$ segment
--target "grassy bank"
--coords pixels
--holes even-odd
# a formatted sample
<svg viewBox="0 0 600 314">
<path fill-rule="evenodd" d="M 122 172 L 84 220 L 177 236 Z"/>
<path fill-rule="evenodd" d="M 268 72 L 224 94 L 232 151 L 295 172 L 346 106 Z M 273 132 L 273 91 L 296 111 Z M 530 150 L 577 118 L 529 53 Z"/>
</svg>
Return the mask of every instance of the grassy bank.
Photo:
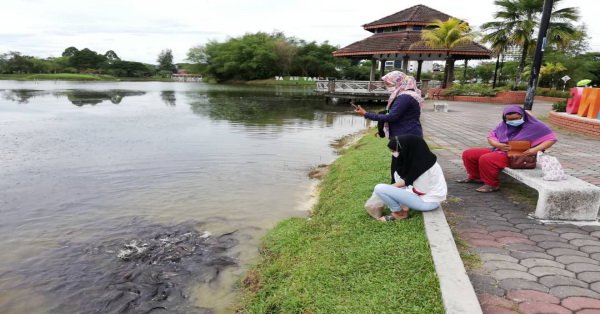
<svg viewBox="0 0 600 314">
<path fill-rule="evenodd" d="M 166 78 L 159 76 L 136 78 L 138 77 L 116 77 L 108 75 L 95 75 L 79 74 L 60 73 L 56 74 L 0 74 L 0 80 L 52 80 L 75 81 L 154 81 L 173 82 L 172 78 Z"/>
<path fill-rule="evenodd" d="M 309 219 L 295 218 L 282 221 L 263 238 L 263 254 L 261 262 L 243 280 L 243 303 L 239 308 L 253 313 L 444 313 L 439 286 L 424 229 L 422 215 L 417 212 L 411 212 L 411 219 L 386 223 L 371 218 L 363 208 L 364 201 L 371 195 L 374 184 L 389 181 L 389 164 L 390 154 L 385 145 L 386 140 L 373 137 L 370 133 L 352 146 L 332 165 L 329 173 L 321 183 L 320 198 Z"/>
</svg>

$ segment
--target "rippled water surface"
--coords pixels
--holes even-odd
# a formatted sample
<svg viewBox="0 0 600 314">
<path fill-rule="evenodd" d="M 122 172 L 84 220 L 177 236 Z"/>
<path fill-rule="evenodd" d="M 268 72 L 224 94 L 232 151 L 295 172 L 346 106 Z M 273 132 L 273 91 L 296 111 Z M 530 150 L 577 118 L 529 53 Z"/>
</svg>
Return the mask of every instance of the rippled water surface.
<svg viewBox="0 0 600 314">
<path fill-rule="evenodd" d="M 345 106 L 328 106 L 308 88 L 253 87 L 183 83 L 132 82 L 90 83 L 0 81 L 0 292 L 0 313 L 129 312 L 226 312 L 235 298 L 234 283 L 256 259 L 259 238 L 277 222 L 290 217 L 304 217 L 314 182 L 306 174 L 319 164 L 327 164 L 335 160 L 335 141 L 365 128 L 365 121 Z"/>
</svg>

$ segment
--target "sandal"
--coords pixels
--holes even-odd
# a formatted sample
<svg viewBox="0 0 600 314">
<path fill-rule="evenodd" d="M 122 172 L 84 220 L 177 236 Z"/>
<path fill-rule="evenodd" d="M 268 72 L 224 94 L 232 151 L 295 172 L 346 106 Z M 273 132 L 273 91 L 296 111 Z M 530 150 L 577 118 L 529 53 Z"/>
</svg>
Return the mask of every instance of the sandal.
<svg viewBox="0 0 600 314">
<path fill-rule="evenodd" d="M 385 220 L 387 222 L 389 221 L 402 220 L 410 218 L 408 214 L 408 212 L 406 212 L 406 216 L 401 218 L 397 218 L 392 215 L 393 214 L 382 216 Z"/>
<path fill-rule="evenodd" d="M 483 181 L 479 179 L 475 179 L 468 178 L 464 179 L 456 180 L 456 183 L 483 183 Z"/>
<path fill-rule="evenodd" d="M 480 187 L 475 190 L 482 193 L 487 193 L 499 191 L 499 187 L 493 187 L 486 185 L 484 185 Z"/>
</svg>

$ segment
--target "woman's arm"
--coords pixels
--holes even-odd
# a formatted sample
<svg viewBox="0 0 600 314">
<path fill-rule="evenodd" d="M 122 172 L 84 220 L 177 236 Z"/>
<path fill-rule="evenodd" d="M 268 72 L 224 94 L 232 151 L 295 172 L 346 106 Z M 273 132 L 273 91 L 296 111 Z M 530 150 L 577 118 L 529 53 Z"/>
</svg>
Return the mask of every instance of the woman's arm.
<svg viewBox="0 0 600 314">
<path fill-rule="evenodd" d="M 556 141 L 554 140 L 548 140 L 550 141 L 545 141 L 536 146 L 529 149 L 523 152 L 526 155 L 535 155 L 540 151 L 546 150 L 556 143 Z"/>
<path fill-rule="evenodd" d="M 502 143 L 498 141 L 488 137 L 488 143 L 492 146 L 500 150 L 507 152 L 510 150 L 510 146 L 507 144 Z"/>
<path fill-rule="evenodd" d="M 394 186 L 398 188 L 404 187 L 405 185 L 405 181 L 403 180 L 401 180 L 397 182 L 392 184 L 392 186 Z"/>
<path fill-rule="evenodd" d="M 387 114 L 365 113 L 364 116 L 366 118 L 374 121 L 393 122 L 399 120 L 400 118 L 406 111 L 410 105 L 410 100 L 412 97 L 405 95 L 401 95 L 395 99 L 390 109 L 390 113 L 386 115 Z"/>
</svg>

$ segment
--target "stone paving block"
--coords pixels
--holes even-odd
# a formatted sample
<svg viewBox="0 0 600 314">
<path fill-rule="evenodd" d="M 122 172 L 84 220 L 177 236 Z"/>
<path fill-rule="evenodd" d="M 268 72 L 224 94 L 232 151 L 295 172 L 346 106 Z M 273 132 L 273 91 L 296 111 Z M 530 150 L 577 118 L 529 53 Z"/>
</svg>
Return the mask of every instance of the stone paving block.
<svg viewBox="0 0 600 314">
<path fill-rule="evenodd" d="M 531 235 L 533 236 L 529 236 L 529 240 L 536 242 L 558 242 L 567 243 L 570 241 L 559 236 L 539 235 Z"/>
<path fill-rule="evenodd" d="M 589 226 L 584 226 L 580 227 L 580 229 L 591 233 L 596 232 L 600 232 L 600 226 L 596 225 L 591 225 Z M 600 171 L 600 169 L 597 170 Z M 598 183 L 597 185 L 599 185 Z"/>
<path fill-rule="evenodd" d="M 520 260 L 522 260 L 532 258 L 540 259 L 555 260 L 554 256 L 549 255 L 545 253 L 536 252 L 530 251 L 514 251 L 510 253 L 510 257 L 511 256 Z"/>
<path fill-rule="evenodd" d="M 596 241 L 600 242 L 600 240 L 590 235 L 577 233 L 564 233 L 559 236 L 568 240 L 581 239 L 597 240 Z"/>
<path fill-rule="evenodd" d="M 600 272 L 583 272 L 577 274 L 577 279 L 581 280 L 585 282 L 590 283 L 599 282 L 600 280 Z"/>
<path fill-rule="evenodd" d="M 539 224 L 518 224 L 514 226 L 514 227 L 520 230 L 526 230 L 537 229 L 542 230 L 546 230 L 548 229 L 544 226 Z"/>
<path fill-rule="evenodd" d="M 564 269 L 565 267 L 566 266 L 556 261 L 550 259 L 540 258 L 527 258 L 521 260 L 520 263 L 522 265 L 529 268 L 536 267 L 552 267 Z"/>
<path fill-rule="evenodd" d="M 518 290 L 534 290 L 544 292 L 548 292 L 549 288 L 542 285 L 536 282 L 528 280 L 522 279 L 514 279 L 512 278 L 510 279 L 501 280 L 498 284 L 499 287 L 507 291 Z"/>
<path fill-rule="evenodd" d="M 560 234 L 567 233 L 572 233 L 589 234 L 589 232 L 579 229 L 581 228 L 573 227 L 558 227 L 550 230 L 552 231 Z"/>
<path fill-rule="evenodd" d="M 591 236 L 598 238 L 600 238 L 600 231 L 593 231 L 595 232 L 591 232 L 590 235 Z"/>
<path fill-rule="evenodd" d="M 590 286 L 586 282 L 573 278 L 566 277 L 560 276 L 556 276 L 550 275 L 552 276 L 545 276 L 539 279 L 539 283 L 545 286 L 550 288 L 558 286 L 574 286 L 583 288 L 587 288 Z"/>
<path fill-rule="evenodd" d="M 532 281 L 537 281 L 537 277 L 525 271 L 511 270 L 499 269 L 501 270 L 496 270 L 491 272 L 490 275 L 497 280 L 500 281 L 507 279 L 520 279 Z"/>
<path fill-rule="evenodd" d="M 578 249 L 581 250 L 583 252 L 591 254 L 594 253 L 600 253 L 600 246 L 583 246 Z"/>
<path fill-rule="evenodd" d="M 508 262 L 517 263 L 520 261 L 519 260 L 507 254 L 486 253 L 484 253 L 479 256 L 480 258 L 483 262 L 496 261 L 501 261 Z"/>
<path fill-rule="evenodd" d="M 497 238 L 496 241 L 503 244 L 518 244 L 516 243 L 526 244 L 535 245 L 536 243 L 527 239 L 526 239 L 519 237 L 504 237 L 500 238 Z"/>
<path fill-rule="evenodd" d="M 496 238 L 507 237 L 513 237 L 524 238 L 528 238 L 527 236 L 520 233 L 507 231 L 494 231 L 496 232 L 491 232 L 490 235 Z"/>
<path fill-rule="evenodd" d="M 600 294 L 600 282 L 598 282 L 590 284 L 590 289 L 594 290 L 595 292 L 599 292 Z"/>
<path fill-rule="evenodd" d="M 493 247 L 500 248 L 504 246 L 503 244 L 496 241 L 481 239 L 467 239 L 468 244 L 472 246 L 488 246 Z"/>
<path fill-rule="evenodd" d="M 529 235 L 542 235 L 555 236 L 559 236 L 560 234 L 555 232 L 543 229 L 527 229 L 529 230 L 524 230 L 523 229 L 522 234 Z"/>
<path fill-rule="evenodd" d="M 594 309 L 586 309 L 578 311 L 577 310 L 576 314 L 600 314 L 600 310 Z"/>
<path fill-rule="evenodd" d="M 501 226 L 493 225 L 495 226 L 487 226 L 486 229 L 487 230 L 490 232 L 499 231 L 505 231 L 520 232 L 521 230 L 515 227 Z"/>
<path fill-rule="evenodd" d="M 477 223 L 483 226 L 501 226 L 512 227 L 515 225 L 512 223 L 504 221 L 492 220 L 485 219 L 487 220 L 481 220 L 477 221 Z M 485 228 L 488 230 L 489 230 L 489 228 Z"/>
<path fill-rule="evenodd" d="M 461 233 L 460 236 L 461 238 L 466 239 L 481 239 L 495 241 L 495 237 L 489 234 L 477 233 Z"/>
<path fill-rule="evenodd" d="M 542 314 L 546 313 L 559 314 L 572 314 L 571 311 L 559 305 L 555 304 L 548 303 L 542 302 L 525 302 L 520 304 L 519 305 L 519 310 L 524 314 Z"/>
<path fill-rule="evenodd" d="M 590 253 L 590 258 L 592 259 L 600 262 L 600 253 L 592 253 L 591 255 Z"/>
<path fill-rule="evenodd" d="M 577 250 L 578 248 L 579 247 L 568 243 L 552 241 L 544 241 L 542 242 L 538 242 L 537 244 L 540 248 L 547 249 L 561 248 Z"/>
<path fill-rule="evenodd" d="M 524 266 L 514 262 L 498 261 L 488 261 L 490 262 L 485 262 L 483 266 L 484 268 L 492 271 L 495 270 L 505 269 L 506 270 L 516 270 L 526 272 L 528 271 L 528 268 Z"/>
<path fill-rule="evenodd" d="M 568 243 L 578 246 L 599 246 L 600 248 L 600 240 L 581 239 L 575 239 L 573 240 L 572 240 Z"/>
<path fill-rule="evenodd" d="M 476 254 L 492 253 L 497 254 L 510 254 L 510 251 L 507 250 L 503 248 L 500 248 L 483 246 L 481 247 L 474 247 L 469 249 L 469 252 Z"/>
<path fill-rule="evenodd" d="M 529 224 L 535 221 L 534 219 L 526 218 L 512 218 L 514 219 L 509 219 L 508 222 L 515 225 L 525 224 Z"/>
<path fill-rule="evenodd" d="M 510 213 L 508 214 L 504 214 L 500 215 L 504 218 L 509 219 L 517 219 L 526 218 L 527 216 L 526 214 L 522 213 Z"/>
<path fill-rule="evenodd" d="M 527 302 L 542 302 L 556 304 L 560 304 L 560 300 L 554 296 L 547 293 L 533 290 L 514 290 L 509 292 L 508 291 L 506 298 L 514 301 L 518 303 Z"/>
<path fill-rule="evenodd" d="M 570 297 L 561 301 L 560 305 L 572 311 L 578 311 L 584 309 L 600 309 L 600 300 L 593 299 L 589 298 L 579 297 Z"/>
<path fill-rule="evenodd" d="M 481 294 L 477 295 L 479 301 L 482 306 L 489 305 L 498 306 L 504 308 L 510 308 L 515 307 L 516 303 L 506 298 L 488 294 Z"/>
<path fill-rule="evenodd" d="M 467 233 L 478 233 L 487 234 L 488 232 L 487 230 L 480 228 L 456 228 L 456 230 L 453 230 L 460 234 Z"/>
<path fill-rule="evenodd" d="M 542 267 L 533 267 L 528 270 L 528 274 L 529 273 L 535 276 L 540 277 L 551 275 L 555 275 L 567 277 L 576 278 L 576 274 L 573 272 L 565 269 L 553 267 L 540 266 Z"/>
<path fill-rule="evenodd" d="M 525 251 L 544 252 L 546 251 L 542 248 L 534 245 L 526 244 L 522 244 L 516 243 L 518 244 L 510 244 L 506 245 L 506 248 L 512 251 Z"/>
<path fill-rule="evenodd" d="M 561 299 L 572 297 L 587 297 L 596 299 L 600 299 L 600 293 L 590 290 L 590 289 L 572 286 L 558 286 L 550 289 L 549 293 Z"/>
<path fill-rule="evenodd" d="M 573 264 L 566 265 L 566 269 L 570 271 L 578 273 L 587 272 L 600 272 L 600 265 L 585 263 L 571 263 Z"/>
<path fill-rule="evenodd" d="M 487 306 L 482 306 L 482 312 L 485 314 L 519 314 L 519 313 L 505 308 L 493 305 L 485 305 Z"/>
<path fill-rule="evenodd" d="M 557 256 L 556 260 L 558 262 L 566 265 L 574 263 L 587 263 L 589 264 L 600 265 L 600 261 L 591 258 L 579 256 L 565 255 L 561 256 Z"/>
<path fill-rule="evenodd" d="M 570 255 L 580 256 L 587 257 L 590 255 L 586 253 L 578 250 L 559 248 L 554 248 L 556 249 L 552 249 L 546 250 L 546 253 L 553 256 Z"/>
</svg>

